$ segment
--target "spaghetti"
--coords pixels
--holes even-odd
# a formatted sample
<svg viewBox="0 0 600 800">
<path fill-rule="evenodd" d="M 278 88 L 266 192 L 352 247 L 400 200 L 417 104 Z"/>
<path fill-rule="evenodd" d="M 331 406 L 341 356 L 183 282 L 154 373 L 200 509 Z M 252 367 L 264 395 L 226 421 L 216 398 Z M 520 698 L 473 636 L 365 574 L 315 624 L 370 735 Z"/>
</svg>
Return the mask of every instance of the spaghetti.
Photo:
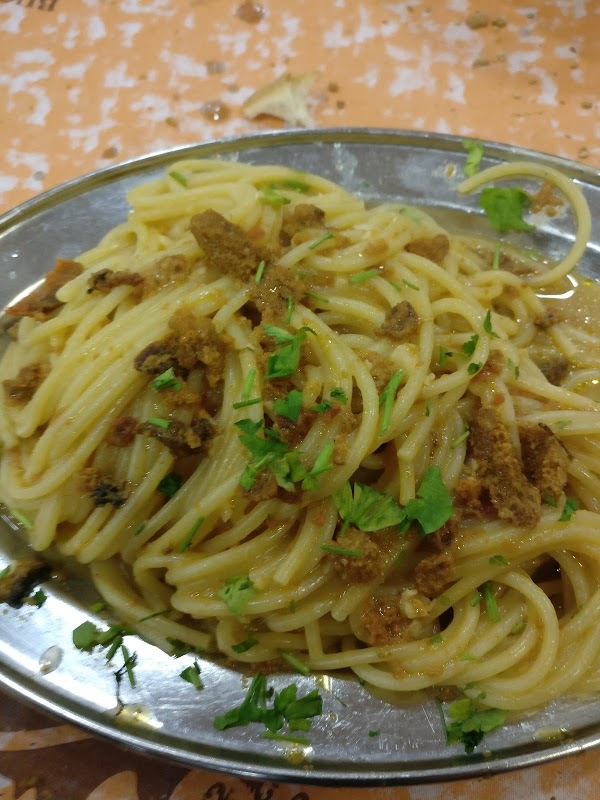
<svg viewBox="0 0 600 800">
<path fill-rule="evenodd" d="M 600 689 L 600 418 L 593 392 L 600 378 L 597 337 L 561 318 L 540 294 L 557 294 L 587 245 L 590 216 L 579 188 L 555 171 L 525 162 L 495 167 L 467 179 L 460 190 L 468 193 L 491 181 L 522 176 L 552 182 L 573 209 L 579 226 L 570 253 L 553 267 L 502 242 L 450 234 L 421 210 L 388 203 L 367 209 L 361 200 L 326 179 L 284 168 L 190 159 L 130 193 L 131 216 L 75 262 L 60 262 L 38 290 L 8 310 L 16 320 L 0 369 L 4 386 L 0 419 L 2 500 L 25 524 L 34 550 L 52 547 L 89 565 L 94 582 L 119 619 L 168 652 L 176 641 L 248 664 L 285 661 L 314 670 L 351 669 L 368 684 L 397 693 L 434 686 L 457 686 L 501 709 L 529 709 L 566 692 Z"/>
</svg>

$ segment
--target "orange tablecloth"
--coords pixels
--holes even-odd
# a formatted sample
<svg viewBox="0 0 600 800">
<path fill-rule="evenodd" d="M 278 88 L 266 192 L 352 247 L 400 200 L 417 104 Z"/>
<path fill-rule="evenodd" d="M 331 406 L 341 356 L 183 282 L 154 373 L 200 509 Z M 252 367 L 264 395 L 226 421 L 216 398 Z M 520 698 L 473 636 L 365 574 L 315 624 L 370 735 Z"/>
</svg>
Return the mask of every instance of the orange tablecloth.
<svg viewBox="0 0 600 800">
<path fill-rule="evenodd" d="M 0 0 L 0 210 L 6 209 L 65 180 L 133 156 L 186 143 L 280 127 L 276 119 L 246 120 L 240 106 L 253 91 L 285 72 L 296 75 L 318 70 L 309 105 L 317 126 L 393 127 L 448 132 L 536 148 L 600 167 L 598 80 L 600 73 L 600 4 L 595 0 L 430 0 L 292 0 L 242 4 L 239 0 Z M 28 710 L 14 699 L 0 698 L 0 778 L 0 800 L 202 800 L 330 800 L 339 790 L 256 783 L 160 764 L 93 739 L 82 732 Z M 503 797 L 536 800 L 595 800 L 600 794 L 600 777 L 596 776 L 594 752 L 543 767 L 494 778 L 442 786 L 344 791 L 347 800 L 419 800 Z"/>
</svg>

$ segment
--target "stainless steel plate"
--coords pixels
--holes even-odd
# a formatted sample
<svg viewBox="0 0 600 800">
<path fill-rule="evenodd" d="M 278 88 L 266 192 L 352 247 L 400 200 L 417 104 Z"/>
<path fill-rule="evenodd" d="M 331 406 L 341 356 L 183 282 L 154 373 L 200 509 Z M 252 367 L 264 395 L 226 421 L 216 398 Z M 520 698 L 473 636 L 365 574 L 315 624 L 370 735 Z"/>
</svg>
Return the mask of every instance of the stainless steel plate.
<svg viewBox="0 0 600 800">
<path fill-rule="evenodd" d="M 3 610 L 0 616 L 0 682 L 24 699 L 121 744 L 185 764 L 275 780 L 329 784 L 398 784 L 462 778 L 533 765 L 600 743 L 600 700 L 569 698 L 539 712 L 515 720 L 484 740 L 487 754 L 463 755 L 459 747 L 446 747 L 434 703 L 429 699 L 394 706 L 369 694 L 356 683 L 338 678 L 319 679 L 326 712 L 314 723 L 310 747 L 299 759 L 279 743 L 264 740 L 257 725 L 216 732 L 212 718 L 240 702 L 245 691 L 238 671 L 207 661 L 201 665 L 205 689 L 200 693 L 177 676 L 190 661 L 188 656 L 176 661 L 141 640 L 134 643 L 139 659 L 137 688 L 122 687 L 126 710 L 116 717 L 115 680 L 102 655 L 77 652 L 71 644 L 71 630 L 90 616 L 89 605 L 95 599 L 85 579 L 75 576 L 58 585 L 48 584 L 49 599 L 41 609 Z M 353 129 L 275 133 L 180 148 L 111 167 L 59 187 L 11 211 L 0 220 L 0 301 L 1 307 L 50 268 L 56 257 L 76 257 L 127 216 L 126 191 L 158 175 L 176 158 L 217 157 L 258 164 L 279 163 L 324 175 L 369 200 L 392 200 L 428 206 L 446 227 L 490 234 L 474 197 L 458 197 L 456 187 L 461 178 L 464 153 L 460 139 L 432 134 Z M 486 143 L 484 166 L 526 158 L 557 167 L 582 185 L 596 220 L 600 218 L 600 175 L 589 169 L 554 157 Z M 565 251 L 572 240 L 572 220 L 567 216 L 544 220 L 531 235 L 518 240 L 553 256 Z M 0 567 L 26 550 L 19 532 L 6 520 L 0 526 Z M 600 278 L 600 228 L 597 224 L 580 271 Z M 39 659 L 51 645 L 62 649 L 61 665 L 49 674 L 41 673 Z M 550 729 L 568 732 L 561 742 L 551 741 L 542 733 Z M 304 692 L 314 688 L 316 679 L 293 676 Z M 290 675 L 269 679 L 276 688 L 289 683 Z M 379 737 L 368 737 L 369 729 L 379 729 Z"/>
</svg>

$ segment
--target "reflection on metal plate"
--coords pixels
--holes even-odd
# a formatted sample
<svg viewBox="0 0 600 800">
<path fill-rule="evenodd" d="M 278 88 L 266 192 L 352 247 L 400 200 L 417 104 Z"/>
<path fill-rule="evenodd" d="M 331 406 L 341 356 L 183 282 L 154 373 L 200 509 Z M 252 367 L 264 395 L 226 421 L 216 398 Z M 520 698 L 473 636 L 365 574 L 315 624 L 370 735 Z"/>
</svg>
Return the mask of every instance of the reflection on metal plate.
<svg viewBox="0 0 600 800">
<path fill-rule="evenodd" d="M 9 609 L 0 613 L 0 681 L 25 699 L 114 741 L 158 756 L 197 766 L 254 777 L 327 784 L 415 783 L 472 776 L 531 765 L 600 743 L 600 700 L 571 698 L 515 720 L 485 739 L 487 753 L 466 757 L 458 747 L 447 748 L 432 700 L 394 705 L 365 691 L 357 683 L 336 677 L 316 679 L 324 699 L 324 711 L 311 730 L 311 747 L 302 752 L 262 737 L 257 725 L 216 732 L 212 719 L 243 699 L 243 677 L 233 669 L 207 661 L 202 663 L 203 692 L 178 678 L 190 657 L 176 661 L 147 643 L 137 640 L 137 687 L 121 686 L 124 713 L 116 714 L 115 678 L 103 655 L 78 652 L 71 643 L 71 630 L 91 616 L 88 606 L 96 600 L 84 578 L 76 574 L 57 588 L 50 586 L 44 608 Z M 475 197 L 460 197 L 456 191 L 465 157 L 459 138 L 429 134 L 365 130 L 326 130 L 276 133 L 186 147 L 128 162 L 71 182 L 21 206 L 0 219 L 0 308 L 49 270 L 56 257 L 74 257 L 90 247 L 127 215 L 126 193 L 132 187 L 157 176 L 176 158 L 218 157 L 258 164 L 277 163 L 316 173 L 336 181 L 371 202 L 391 200 L 426 206 L 446 228 L 490 234 Z M 525 158 L 556 166 L 581 184 L 596 220 L 600 219 L 600 176 L 591 170 L 553 157 L 486 143 L 483 166 Z M 544 218 L 542 225 L 517 241 L 555 257 L 567 250 L 573 238 L 569 215 L 559 219 Z M 0 567 L 26 550 L 18 532 L 5 519 L 0 519 Z M 600 231 L 596 230 L 579 270 L 600 278 Z M 293 676 L 303 691 L 315 687 L 315 677 Z M 277 689 L 289 682 L 289 676 L 269 678 Z M 548 730 L 567 732 L 559 737 L 539 734 Z M 381 731 L 378 737 L 368 737 L 372 728 Z"/>
</svg>

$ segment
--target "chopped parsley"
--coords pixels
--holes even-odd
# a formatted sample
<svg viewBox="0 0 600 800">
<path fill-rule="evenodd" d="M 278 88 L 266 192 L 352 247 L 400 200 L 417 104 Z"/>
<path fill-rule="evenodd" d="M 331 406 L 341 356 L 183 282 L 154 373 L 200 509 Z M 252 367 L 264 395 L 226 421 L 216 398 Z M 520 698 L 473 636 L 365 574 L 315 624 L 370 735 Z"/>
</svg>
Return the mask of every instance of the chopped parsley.
<svg viewBox="0 0 600 800">
<path fill-rule="evenodd" d="M 264 325 L 264 331 L 275 339 L 280 346 L 275 352 L 269 355 L 267 362 L 267 379 L 279 378 L 292 376 L 298 368 L 300 358 L 301 346 L 310 331 L 314 336 L 314 331 L 308 327 L 301 327 L 296 334 L 292 334 L 285 330 L 272 325 Z"/>
<path fill-rule="evenodd" d="M 348 279 L 348 283 L 353 284 L 358 284 L 380 275 L 380 269 L 374 268 L 350 276 Z"/>
<path fill-rule="evenodd" d="M 564 522 L 569 521 L 578 509 L 579 505 L 578 501 L 574 498 L 570 498 L 568 497 L 563 508 L 559 521 Z"/>
<path fill-rule="evenodd" d="M 235 653 L 240 654 L 245 653 L 259 643 L 257 639 L 256 640 L 252 634 L 250 634 L 247 639 L 237 644 L 232 645 L 232 649 Z"/>
<path fill-rule="evenodd" d="M 133 675 L 133 668 L 137 659 L 136 655 L 130 656 L 123 642 L 125 636 L 133 635 L 134 631 L 115 623 L 111 624 L 106 631 L 102 631 L 90 621 L 86 621 L 72 631 L 72 640 L 75 647 L 83 651 L 90 652 L 96 647 L 106 648 L 106 660 L 109 664 L 119 649 L 124 657 L 123 674 L 127 673 L 131 685 L 135 686 L 135 679 Z"/>
<path fill-rule="evenodd" d="M 256 594 L 253 583 L 248 576 L 238 576 L 228 578 L 225 582 L 223 587 L 217 593 L 218 597 L 224 601 L 228 608 L 233 614 L 242 615 L 245 613 L 248 603 Z"/>
<path fill-rule="evenodd" d="M 318 405 L 312 406 L 311 410 L 319 413 L 323 413 L 329 410 L 333 407 L 332 403 L 327 399 L 323 399 Z"/>
<path fill-rule="evenodd" d="M 264 258 L 259 264 L 255 276 L 255 282 L 257 285 L 261 282 L 264 272 L 266 265 Z"/>
<path fill-rule="evenodd" d="M 171 613 L 171 609 L 167 608 L 148 614 L 137 620 L 137 623 L 145 622 L 158 617 L 167 615 Z"/>
<path fill-rule="evenodd" d="M 173 170 L 168 173 L 171 178 L 186 188 L 188 185 L 188 181 L 186 177 L 181 173 Z"/>
<path fill-rule="evenodd" d="M 489 566 L 507 566 L 509 563 L 507 559 L 502 555 L 498 554 L 490 557 L 489 560 Z"/>
<path fill-rule="evenodd" d="M 435 644 L 444 642 L 443 641 L 443 637 L 441 633 L 436 634 L 430 638 L 430 642 Z"/>
<path fill-rule="evenodd" d="M 248 373 L 244 385 L 241 396 L 243 401 L 249 399 L 252 391 L 256 375 L 256 371 L 253 367 Z"/>
<path fill-rule="evenodd" d="M 147 420 L 147 423 L 156 426 L 156 427 L 167 428 L 171 425 L 171 421 L 167 420 L 163 418 L 156 417 L 152 417 Z"/>
<path fill-rule="evenodd" d="M 468 365 L 467 370 L 468 374 L 470 375 L 474 375 L 481 370 L 482 366 L 482 364 L 473 362 Z"/>
<path fill-rule="evenodd" d="M 214 719 L 214 727 L 220 731 L 233 727 L 246 725 L 252 722 L 262 723 L 271 735 L 284 736 L 278 732 L 287 724 L 290 731 L 309 731 L 312 718 L 322 713 L 322 699 L 317 690 L 312 691 L 303 697 L 297 697 L 297 684 L 290 684 L 279 693 L 268 687 L 264 674 L 258 673 L 254 678 L 241 705 Z"/>
<path fill-rule="evenodd" d="M 474 140 L 463 140 L 462 143 L 463 149 L 467 152 L 467 156 L 463 171 L 467 177 L 471 177 L 478 172 L 484 153 L 483 146 L 481 142 Z"/>
<path fill-rule="evenodd" d="M 308 296 L 313 298 L 323 303 L 329 303 L 330 299 L 327 297 L 323 295 L 311 291 L 307 291 L 305 294 Z"/>
<path fill-rule="evenodd" d="M 289 204 L 291 200 L 283 195 L 279 194 L 272 185 L 264 188 L 261 190 L 260 199 L 263 204 L 278 207 Z"/>
<path fill-rule="evenodd" d="M 441 367 L 446 363 L 447 359 L 453 356 L 455 354 L 451 351 L 447 350 L 442 346 L 440 346 L 439 351 L 438 362 Z"/>
<path fill-rule="evenodd" d="M 297 423 L 302 407 L 302 392 L 296 389 L 292 389 L 288 393 L 285 398 L 278 398 L 275 400 L 274 407 L 275 413 L 288 419 L 293 423 Z"/>
<path fill-rule="evenodd" d="M 310 669 L 308 665 L 300 659 L 291 653 L 280 651 L 280 656 L 294 669 L 299 673 L 308 676 L 310 673 Z"/>
<path fill-rule="evenodd" d="M 150 383 L 152 389 L 157 392 L 170 388 L 176 391 L 180 391 L 182 384 L 177 378 L 172 367 L 171 367 L 154 378 Z"/>
<path fill-rule="evenodd" d="M 270 188 L 275 190 L 280 189 L 286 189 L 296 191 L 304 194 L 310 190 L 310 184 L 304 181 L 296 179 L 283 179 L 283 180 L 271 183 Z"/>
<path fill-rule="evenodd" d="M 493 587 L 491 582 L 488 581 L 483 584 L 482 589 L 483 597 L 488 619 L 493 622 L 499 622 L 501 618 L 500 612 L 497 603 Z"/>
<path fill-rule="evenodd" d="M 311 491 L 316 489 L 318 484 L 317 478 L 325 472 L 334 468 L 331 462 L 331 457 L 334 450 L 334 446 L 333 442 L 326 442 L 321 449 L 312 468 L 306 474 L 302 480 L 302 489 L 306 491 Z"/>
<path fill-rule="evenodd" d="M 522 214 L 531 204 L 530 198 L 526 192 L 519 188 L 514 187 L 506 188 L 496 188 L 488 187 L 483 189 L 480 199 L 481 205 L 493 227 L 502 233 L 510 230 L 521 231 L 532 230 L 533 226 L 525 222 L 522 218 Z"/>
<path fill-rule="evenodd" d="M 249 407 L 258 404 L 262 402 L 262 397 L 256 397 L 248 399 L 239 401 L 232 404 L 232 408 L 237 410 L 238 409 Z"/>
<path fill-rule="evenodd" d="M 473 334 L 468 341 L 462 344 L 461 347 L 462 353 L 467 357 L 472 356 L 475 351 L 479 338 L 479 334 Z"/>
<path fill-rule="evenodd" d="M 501 253 L 500 244 L 499 242 L 495 247 L 492 258 L 491 269 L 494 270 L 498 270 L 500 267 L 500 257 Z"/>
<path fill-rule="evenodd" d="M 311 244 L 308 249 L 310 250 L 314 250 L 321 246 L 322 244 L 331 239 L 334 238 L 334 233 L 328 232 L 323 236 L 319 239 Z"/>
<path fill-rule="evenodd" d="M 467 754 L 471 754 L 487 733 L 494 731 L 504 725 L 506 718 L 506 714 L 503 710 L 491 708 L 486 709 L 481 707 L 478 702 L 466 697 L 451 703 L 448 707 L 448 716 L 451 720 L 450 724 L 447 723 L 441 701 L 436 699 L 441 719 L 447 745 L 462 743 Z"/>
<path fill-rule="evenodd" d="M 493 331 L 492 327 L 491 314 L 491 310 L 488 309 L 484 320 L 483 327 L 484 331 L 489 335 L 494 338 L 500 338 L 498 334 Z"/>
<path fill-rule="evenodd" d="M 548 495 L 542 499 L 543 503 L 552 507 L 558 507 L 558 503 L 552 496 Z"/>
<path fill-rule="evenodd" d="M 108 606 L 105 602 L 101 601 L 89 606 L 89 610 L 93 613 L 100 613 L 106 610 Z M 2 577 L 1 575 L 0 573 L 0 577 Z"/>
<path fill-rule="evenodd" d="M 3 568 L 0 572 L 0 580 L 2 580 L 9 575 L 12 569 L 12 565 L 10 564 Z"/>
<path fill-rule="evenodd" d="M 369 486 L 356 482 L 353 487 L 347 482 L 334 494 L 333 499 L 343 522 L 342 532 L 350 525 L 366 532 L 376 531 L 394 525 L 400 524 L 404 519 L 404 512 L 391 495 L 377 490 Z"/>
<path fill-rule="evenodd" d="M 507 368 L 513 373 L 514 377 L 518 380 L 520 375 L 520 370 L 518 365 L 517 365 L 509 358 L 507 361 Z"/>
<path fill-rule="evenodd" d="M 194 686 L 199 691 L 205 688 L 200 676 L 201 672 L 200 667 L 196 659 L 193 664 L 184 669 L 180 674 L 181 678 Z"/>
<path fill-rule="evenodd" d="M 47 600 L 47 595 L 42 589 L 38 589 L 29 599 L 28 597 L 28 602 L 37 607 L 37 608 L 41 608 Z"/>
<path fill-rule="evenodd" d="M 345 404 L 349 401 L 346 392 L 340 387 L 335 387 L 331 390 L 330 395 L 333 399 L 338 400 L 341 404 Z"/>
<path fill-rule="evenodd" d="M 192 544 L 194 538 L 197 532 L 206 519 L 201 515 L 196 521 L 189 531 L 179 547 L 179 552 L 182 553 L 186 551 Z"/>
<path fill-rule="evenodd" d="M 463 442 L 468 438 L 470 434 L 470 429 L 466 428 L 461 435 L 454 440 L 451 444 L 451 449 L 455 449 Z"/>
<path fill-rule="evenodd" d="M 178 473 L 172 472 L 164 476 L 157 486 L 157 490 L 170 499 L 174 496 L 181 487 L 183 480 L 181 476 Z"/>
<path fill-rule="evenodd" d="M 403 528 L 407 528 L 411 521 L 418 522 L 418 534 L 423 537 L 438 530 L 452 517 L 454 511 L 450 495 L 442 480 L 440 467 L 435 465 L 428 468 L 424 475 L 417 493 L 417 497 L 409 501 L 403 511 Z"/>
<path fill-rule="evenodd" d="M 332 545 L 323 544 L 320 547 L 321 550 L 339 555 L 351 557 L 360 557 L 364 555 L 363 551 L 342 548 Z"/>
<path fill-rule="evenodd" d="M 383 435 L 388 429 L 390 424 L 393 407 L 397 392 L 404 377 L 404 370 L 398 369 L 391 377 L 387 384 L 381 393 L 379 400 L 379 404 L 383 409 L 380 426 L 380 435 Z"/>
<path fill-rule="evenodd" d="M 410 288 L 416 291 L 420 291 L 420 287 L 419 286 L 404 279 L 402 280 L 403 284 L 409 288 Z"/>
<path fill-rule="evenodd" d="M 477 591 L 471 597 L 469 602 L 471 607 L 475 607 L 479 605 L 480 605 L 482 597 L 481 593 Z"/>
<path fill-rule="evenodd" d="M 377 737 L 380 735 L 380 731 L 378 730 L 369 730 L 368 735 L 368 736 L 372 738 Z"/>
</svg>

